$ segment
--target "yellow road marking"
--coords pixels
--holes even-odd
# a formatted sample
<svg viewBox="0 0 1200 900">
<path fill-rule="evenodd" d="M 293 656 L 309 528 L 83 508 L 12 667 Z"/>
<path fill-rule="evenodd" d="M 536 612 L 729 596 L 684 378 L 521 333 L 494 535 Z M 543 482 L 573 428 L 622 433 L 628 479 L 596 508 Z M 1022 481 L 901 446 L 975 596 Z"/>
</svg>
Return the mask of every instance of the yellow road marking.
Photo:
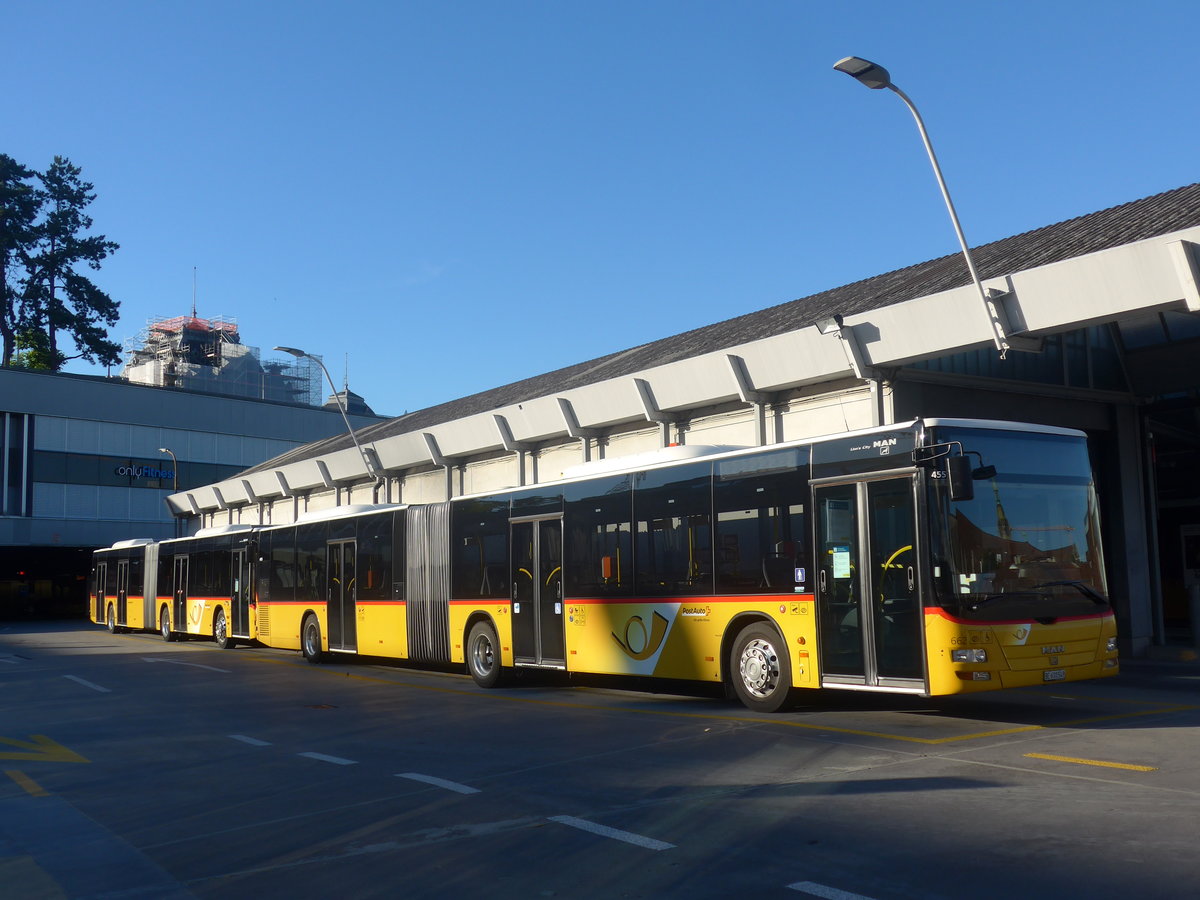
<svg viewBox="0 0 1200 900">
<path fill-rule="evenodd" d="M 1143 772 L 1157 771 L 1157 767 L 1146 766 L 1077 758 L 1056 755 L 1035 753 L 1026 753 L 1025 757 L 1078 764 L 1097 766 Z"/>
<path fill-rule="evenodd" d="M 586 703 L 492 694 L 512 702 L 586 710 L 615 711 L 669 717 L 773 725 L 822 732 L 835 733 L 928 745 L 937 745 L 1010 735 L 1063 727 L 1069 727 L 1137 717 L 1195 710 L 1200 707 L 1189 705 L 1162 706 L 1134 712 L 1118 713 L 1055 722 L 1044 725 L 1029 725 L 936 738 L 928 738 L 848 728 L 797 721 L 781 717 L 767 719 L 744 716 L 659 710 L 647 710 Z M 482 696 L 480 689 L 464 689 L 406 683 L 386 678 L 342 672 L 336 673 L 324 668 L 327 673 L 355 680 L 410 688 L 425 691 L 475 697 Z M 295 661 L 254 658 L 258 661 L 289 665 L 300 665 Z"/>
<path fill-rule="evenodd" d="M 39 785 L 31 778 L 22 772 L 15 770 L 6 770 L 4 773 L 29 794 L 33 796 L 47 796 L 48 792 Z"/>
<path fill-rule="evenodd" d="M 18 748 L 18 752 L 0 752 L 0 759 L 54 762 L 90 762 L 86 758 L 43 735 L 31 735 L 31 741 L 23 741 L 0 737 L 0 746 L 5 745 Z"/>
</svg>

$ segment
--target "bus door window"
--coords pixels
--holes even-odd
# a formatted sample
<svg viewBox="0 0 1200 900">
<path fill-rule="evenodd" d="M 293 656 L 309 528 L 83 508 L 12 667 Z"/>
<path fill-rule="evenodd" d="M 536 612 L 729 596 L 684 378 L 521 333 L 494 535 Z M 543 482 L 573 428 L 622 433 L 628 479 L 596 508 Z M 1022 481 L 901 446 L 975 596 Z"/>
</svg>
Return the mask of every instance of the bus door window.
<svg viewBox="0 0 1200 900">
<path fill-rule="evenodd" d="M 328 589 L 327 623 L 330 650 L 357 651 L 355 540 L 329 543 L 327 559 Z"/>
<path fill-rule="evenodd" d="M 249 607 L 251 590 L 250 567 L 250 556 L 247 548 L 243 547 L 234 550 L 231 555 L 231 629 L 233 635 L 245 637 L 249 637 Z"/>
<path fill-rule="evenodd" d="M 833 674 L 862 675 L 864 671 L 862 631 L 859 613 L 858 592 L 859 548 L 857 498 L 857 484 L 846 484 L 817 490 L 818 537 L 818 585 L 820 597 L 821 652 L 824 672 Z"/>
<path fill-rule="evenodd" d="M 185 555 L 174 556 L 174 576 L 173 593 L 174 607 L 171 619 L 176 623 L 177 630 L 183 631 L 187 620 L 186 609 L 188 594 L 189 557 Z"/>
<path fill-rule="evenodd" d="M 116 624 L 123 626 L 127 624 L 127 609 L 129 578 L 129 560 L 118 560 L 117 565 L 117 587 L 116 610 Z"/>
<path fill-rule="evenodd" d="M 103 561 L 97 563 L 95 575 L 95 610 L 94 621 L 101 623 L 106 622 L 106 613 L 105 602 L 107 591 L 107 577 L 108 563 Z"/>
<path fill-rule="evenodd" d="M 565 664 L 565 644 L 563 626 L 562 519 L 556 516 L 552 518 L 515 522 L 511 526 L 511 571 L 514 656 L 518 663 L 559 667 Z"/>
<path fill-rule="evenodd" d="M 921 649 L 921 623 L 923 612 L 918 598 L 915 550 L 915 524 L 912 486 L 907 478 L 867 483 L 868 530 L 871 553 L 869 570 L 874 583 L 870 588 L 874 620 L 873 631 L 878 672 L 880 676 L 920 678 L 923 672 Z"/>
<path fill-rule="evenodd" d="M 511 549 L 512 624 L 515 657 L 518 662 L 537 662 L 537 622 L 536 607 L 537 589 L 533 522 L 513 523 L 510 545 Z"/>
<path fill-rule="evenodd" d="M 918 599 L 917 540 L 913 477 L 903 476 L 816 487 L 814 491 L 818 513 L 817 545 L 820 556 L 818 579 L 822 674 L 829 682 L 870 686 L 898 680 L 909 681 L 923 678 L 922 609 Z"/>
</svg>

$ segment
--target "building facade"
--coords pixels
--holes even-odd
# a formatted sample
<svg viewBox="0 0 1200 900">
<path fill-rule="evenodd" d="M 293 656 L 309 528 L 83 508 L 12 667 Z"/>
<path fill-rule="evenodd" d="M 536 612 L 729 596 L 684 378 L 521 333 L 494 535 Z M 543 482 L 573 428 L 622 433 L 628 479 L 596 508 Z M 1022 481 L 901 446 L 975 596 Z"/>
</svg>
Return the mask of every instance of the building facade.
<svg viewBox="0 0 1200 900">
<path fill-rule="evenodd" d="M 1190 626 L 1188 598 L 1200 592 L 1200 332 L 1200 185 L 1192 185 L 989 244 L 973 251 L 983 285 L 973 284 L 960 255 L 940 258 L 364 428 L 355 444 L 345 435 L 308 445 L 224 479 L 170 496 L 174 514 L 204 525 L 289 522 L 310 511 L 367 502 L 420 503 L 557 479 L 578 463 L 629 456 L 675 444 L 754 446 L 934 416 L 1022 421 L 1079 428 L 1088 434 L 1100 497 L 1110 589 L 1126 653 L 1140 654 Z"/>
<path fill-rule="evenodd" d="M 91 550 L 131 537 L 168 538 L 181 526 L 163 501 L 172 493 L 222 481 L 261 461 L 346 429 L 337 409 L 232 397 L 129 383 L 122 380 L 0 368 L 0 564 L 0 616 L 85 611 Z M 358 426 L 379 421 L 377 417 L 359 415 L 352 420 Z"/>
</svg>

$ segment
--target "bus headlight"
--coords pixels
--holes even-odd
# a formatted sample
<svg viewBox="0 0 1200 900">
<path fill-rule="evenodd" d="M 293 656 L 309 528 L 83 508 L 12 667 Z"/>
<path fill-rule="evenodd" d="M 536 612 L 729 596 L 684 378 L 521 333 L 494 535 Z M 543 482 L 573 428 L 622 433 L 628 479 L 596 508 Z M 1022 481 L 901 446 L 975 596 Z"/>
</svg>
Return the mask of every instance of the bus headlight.
<svg viewBox="0 0 1200 900">
<path fill-rule="evenodd" d="M 1115 636 L 1107 638 L 1106 649 L 1107 652 L 1115 652 L 1117 649 L 1117 638 Z"/>
<path fill-rule="evenodd" d="M 986 649 L 980 648 L 971 648 L 967 649 L 956 649 L 952 650 L 952 661 L 964 663 L 983 663 L 987 662 L 987 653 Z"/>
</svg>

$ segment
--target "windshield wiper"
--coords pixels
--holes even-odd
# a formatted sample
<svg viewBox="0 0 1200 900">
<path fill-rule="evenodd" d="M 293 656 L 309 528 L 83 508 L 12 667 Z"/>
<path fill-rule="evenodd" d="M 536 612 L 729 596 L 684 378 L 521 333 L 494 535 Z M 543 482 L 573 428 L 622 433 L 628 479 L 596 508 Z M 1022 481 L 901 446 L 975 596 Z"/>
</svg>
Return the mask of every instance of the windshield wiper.
<svg viewBox="0 0 1200 900">
<path fill-rule="evenodd" d="M 1035 590 L 1041 588 L 1057 586 L 1069 586 L 1074 587 L 1095 603 L 1101 605 L 1107 605 L 1107 600 L 1086 583 L 1078 580 L 1062 580 L 1042 583 L 1034 586 Z"/>
<path fill-rule="evenodd" d="M 973 610 L 977 609 L 990 603 L 997 600 L 1031 596 L 1040 596 L 1033 590 L 1019 590 L 1008 592 L 1000 592 L 984 595 L 979 599 L 969 604 L 969 608 Z"/>
</svg>

